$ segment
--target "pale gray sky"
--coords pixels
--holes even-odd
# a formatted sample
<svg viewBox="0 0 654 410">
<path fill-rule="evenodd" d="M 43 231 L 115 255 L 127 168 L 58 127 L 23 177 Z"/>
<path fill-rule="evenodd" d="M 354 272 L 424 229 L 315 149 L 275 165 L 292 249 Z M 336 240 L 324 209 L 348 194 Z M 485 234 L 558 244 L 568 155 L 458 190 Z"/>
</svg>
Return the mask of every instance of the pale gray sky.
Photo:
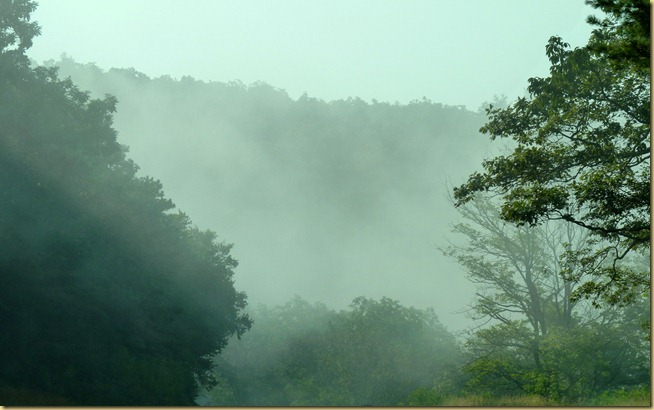
<svg viewBox="0 0 654 410">
<path fill-rule="evenodd" d="M 33 16 L 42 26 L 42 34 L 27 55 L 39 62 L 58 58 L 64 51 L 80 63 L 94 62 L 103 69 L 132 67 L 153 77 L 167 74 L 177 79 L 186 74 L 199 79 L 225 82 L 238 79 L 247 84 L 260 80 L 287 91 L 294 99 L 306 91 L 310 96 L 328 100 L 353 97 L 403 103 L 425 96 L 433 101 L 453 105 L 465 105 L 473 111 L 497 94 L 505 94 L 511 99 L 523 94 L 529 77 L 546 75 L 549 65 L 545 55 L 545 44 L 550 36 L 559 35 L 574 46 L 584 45 L 592 29 L 585 23 L 586 16 L 595 12 L 581 0 L 198 0 L 42 0 Z"/>
</svg>

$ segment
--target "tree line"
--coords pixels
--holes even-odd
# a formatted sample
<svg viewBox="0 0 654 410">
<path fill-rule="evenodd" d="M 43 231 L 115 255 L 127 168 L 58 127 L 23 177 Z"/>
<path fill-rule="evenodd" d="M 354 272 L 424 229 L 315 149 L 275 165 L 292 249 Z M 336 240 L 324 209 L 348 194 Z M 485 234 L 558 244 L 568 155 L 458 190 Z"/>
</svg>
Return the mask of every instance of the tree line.
<svg viewBox="0 0 654 410">
<path fill-rule="evenodd" d="M 505 107 L 487 107 L 488 121 L 480 130 L 494 139 L 510 138 L 516 147 L 507 154 L 483 161 L 484 171 L 473 173 L 465 184 L 453 188 L 454 202 L 469 223 L 454 228 L 469 239 L 468 247 L 451 248 L 447 251 L 465 267 L 471 280 L 482 285 L 471 311 L 493 325 L 479 330 L 466 342 L 475 357 L 467 366 L 481 390 L 530 393 L 558 399 L 589 397 L 607 389 L 640 384 L 649 391 L 650 265 L 650 163 L 651 159 L 650 92 L 650 3 L 642 0 L 586 0 L 606 15 L 602 19 L 591 15 L 587 21 L 595 27 L 587 45 L 573 49 L 559 37 L 551 37 L 545 49 L 551 64 L 549 77 L 529 79 L 528 95 Z M 488 196 L 500 203 L 496 207 L 489 205 Z"/>
<path fill-rule="evenodd" d="M 242 311 L 246 296 L 233 287 L 233 271 L 237 262 L 230 257 L 230 245 L 216 241 L 215 233 L 198 229 L 163 193 L 161 184 L 152 178 L 136 176 L 138 165 L 126 158 L 126 148 L 117 143 L 111 119 L 117 103 L 113 96 L 93 100 L 69 80 L 59 80 L 56 68 L 32 67 L 24 53 L 40 29 L 30 18 L 35 2 L 19 0 L 0 2 L 0 197 L 0 277 L 0 322 L 3 328 L 0 337 L 0 401 L 7 404 L 146 405 L 193 405 L 199 387 L 212 383 L 210 356 L 224 347 L 229 336 L 245 332 L 252 322 Z"/>
<path fill-rule="evenodd" d="M 349 310 L 337 311 L 296 298 L 279 307 L 246 308 L 246 295 L 234 288 L 233 276 L 237 263 L 230 255 L 231 245 L 217 240 L 217 233 L 200 229 L 165 196 L 160 181 L 138 174 L 138 166 L 126 156 L 127 148 L 118 143 L 112 123 L 118 100 L 110 95 L 95 100 L 68 79 L 60 79 L 56 67 L 32 66 L 25 53 L 41 29 L 29 17 L 37 5 L 31 0 L 0 1 L 0 247 L 0 325 L 0 401 L 10 404 L 117 405 L 447 405 L 464 396 L 537 397 L 549 404 L 606 404 L 609 399 L 632 394 L 649 402 L 650 222 L 650 135 L 649 2 L 641 0 L 587 0 L 607 16 L 587 20 L 596 27 L 587 46 L 571 49 L 561 38 L 552 37 L 545 48 L 552 65 L 549 77 L 529 79 L 529 95 L 503 107 L 487 107 L 488 120 L 481 130 L 492 138 L 511 138 L 516 146 L 510 153 L 483 161 L 483 169 L 453 190 L 453 201 L 463 220 L 453 228 L 459 240 L 441 251 L 459 263 L 478 289 L 468 314 L 479 323 L 459 340 L 441 325 L 435 312 L 407 307 L 391 299 L 354 298 Z M 353 100 L 332 105 L 335 109 L 344 104 L 366 110 L 365 104 Z M 417 101 L 410 109 L 425 108 Z"/>
</svg>

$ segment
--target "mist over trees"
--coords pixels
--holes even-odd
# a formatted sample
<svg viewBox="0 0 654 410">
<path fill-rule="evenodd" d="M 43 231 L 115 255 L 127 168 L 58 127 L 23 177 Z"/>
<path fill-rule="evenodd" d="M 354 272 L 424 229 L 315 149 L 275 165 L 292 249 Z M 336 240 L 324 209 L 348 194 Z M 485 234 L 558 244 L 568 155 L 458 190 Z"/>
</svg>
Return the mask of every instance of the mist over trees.
<svg viewBox="0 0 654 410">
<path fill-rule="evenodd" d="M 478 164 L 487 150 L 477 130 L 483 123 L 483 114 L 422 99 L 404 105 L 381 102 L 369 103 L 356 98 L 326 102 L 306 95 L 292 100 L 285 92 L 262 82 L 255 84 L 204 82 L 187 77 L 176 80 L 167 77 L 151 78 L 133 69 L 102 70 L 91 64 L 80 64 L 65 56 L 57 62 L 62 79 L 68 76 L 98 97 L 110 92 L 120 100 L 115 120 L 121 142 L 130 146 L 130 154 L 144 170 L 160 178 L 168 194 L 197 222 L 216 230 L 221 236 L 235 243 L 234 253 L 241 262 L 237 282 L 258 303 L 281 304 L 297 293 L 309 300 L 326 302 L 332 307 L 345 308 L 356 296 L 390 297 L 415 306 L 437 308 L 444 323 L 451 326 L 460 322 L 454 312 L 466 306 L 456 292 L 447 291 L 435 274 L 440 272 L 463 294 L 473 295 L 462 274 L 442 270 L 443 263 L 458 268 L 434 251 L 434 244 L 442 240 L 456 214 L 445 196 L 446 186 Z"/>
<path fill-rule="evenodd" d="M 243 312 L 246 295 L 234 289 L 233 276 L 237 263 L 230 255 L 231 245 L 219 241 L 215 233 L 201 230 L 164 195 L 162 183 L 143 174 L 128 156 L 128 148 L 118 142 L 113 119 L 120 100 L 128 102 L 119 108 L 135 120 L 143 117 L 148 101 L 135 101 L 122 97 L 120 88 L 101 89 L 96 100 L 65 76 L 66 60 L 58 66 L 32 66 L 22 52 L 39 27 L 27 24 L 34 2 L 3 3 L 3 13 L 15 13 L 16 19 L 9 31 L 24 39 L 25 47 L 5 50 L 2 55 L 2 192 L 8 205 L 2 209 L 3 277 L 2 395 L 26 405 L 39 403 L 136 405 L 193 404 L 201 387 L 213 387 L 212 356 L 224 348 L 230 336 L 244 333 L 252 322 Z M 169 111 L 152 113 L 160 121 L 155 144 L 140 145 L 147 157 L 170 163 L 167 170 L 185 185 L 199 173 L 208 172 L 207 182 L 239 188 L 237 194 L 255 197 L 226 213 L 228 218 L 243 212 L 246 219 L 258 211 L 273 219 L 292 204 L 311 210 L 305 215 L 287 213 L 280 216 L 297 228 L 325 219 L 322 228 L 351 246 L 342 230 L 356 218 L 373 222 L 382 218 L 374 213 L 397 204 L 378 202 L 388 198 L 391 187 L 409 198 L 425 190 L 425 181 L 412 177 L 434 151 L 451 162 L 468 158 L 463 148 L 459 158 L 441 153 L 450 140 L 433 138 L 435 128 L 466 140 L 475 126 L 465 119 L 481 120 L 476 114 L 424 100 L 403 106 L 380 103 L 371 105 L 357 99 L 329 103 L 305 97 L 293 102 L 284 92 L 263 84 L 246 87 L 241 84 L 204 84 L 188 78 L 151 80 L 133 70 L 117 70 L 124 87 L 155 83 L 152 100 L 171 100 Z M 216 133 L 202 134 L 211 129 L 239 141 L 220 156 L 199 155 Z M 333 402 L 346 403 L 352 396 L 352 386 L 341 385 Z M 220 178 L 223 163 L 244 169 L 230 178 Z M 210 212 L 220 214 L 222 198 L 207 196 Z M 411 144 L 397 143 L 409 125 L 413 127 Z M 407 385 L 395 393 L 384 402 L 400 400 L 408 390 Z M 271 189 L 271 181 L 275 182 L 288 179 L 298 191 L 280 183 Z M 356 358 L 353 352 L 345 361 L 356 372 Z M 344 220 L 336 209 L 343 206 L 352 219 Z M 129 89 L 129 94 L 148 96 L 147 92 Z M 156 151 L 162 147 L 172 148 L 174 155 Z M 153 135 L 136 128 L 130 135 Z M 423 372 L 409 380 L 431 378 Z M 329 269 L 338 272 L 339 266 L 333 262 Z M 398 363 L 406 374 L 408 363 Z"/>
<path fill-rule="evenodd" d="M 469 238 L 469 248 L 451 248 L 448 253 L 466 267 L 471 280 L 486 286 L 478 294 L 472 311 L 496 324 L 478 331 L 466 342 L 473 359 L 468 366 L 473 385 L 496 394 L 529 393 L 564 401 L 605 394 L 612 389 L 639 388 L 649 391 L 650 363 L 650 289 L 651 183 L 650 1 L 587 1 L 607 14 L 602 19 L 591 15 L 587 21 L 596 27 L 586 47 L 571 48 L 559 37 L 551 37 L 545 51 L 551 63 L 549 78 L 529 78 L 529 95 L 504 108 L 487 107 L 488 121 L 480 130 L 494 138 L 511 138 L 516 146 L 507 154 L 483 161 L 484 172 L 474 172 L 464 185 L 454 188 L 455 204 L 466 218 L 482 228 L 482 232 L 463 223 L 454 229 Z M 481 198 L 489 192 L 502 202 L 498 211 Z"/>
<path fill-rule="evenodd" d="M 3 28 L 0 57 L 0 193 L 3 202 L 0 212 L 0 276 L 0 321 L 2 328 L 0 339 L 0 394 L 11 403 L 22 395 L 22 404 L 144 405 L 193 404 L 199 387 L 211 384 L 211 356 L 224 347 L 230 335 L 243 333 L 250 325 L 250 319 L 242 313 L 246 296 L 233 287 L 233 269 L 237 264 L 229 255 L 230 246 L 216 241 L 215 233 L 200 230 L 163 195 L 161 184 L 150 177 L 136 177 L 137 166 L 125 157 L 126 148 L 116 142 L 116 131 L 111 127 L 116 98 L 92 99 L 69 80 L 59 80 L 55 68 L 31 67 L 23 52 L 39 29 L 28 17 L 35 6 L 33 1 L 0 2 Z"/>
<path fill-rule="evenodd" d="M 572 299 L 577 283 L 564 273 L 577 270 L 565 256 L 590 246 L 591 240 L 588 231 L 573 224 L 551 221 L 537 227 L 517 226 L 501 221 L 499 208 L 487 199 L 478 197 L 459 208 L 465 222 L 454 226 L 454 232 L 464 236 L 467 244 L 450 247 L 444 251 L 466 268 L 470 280 L 480 286 L 468 315 L 484 325 L 466 341 L 467 362 L 465 368 L 471 377 L 467 386 L 499 396 L 533 394 L 561 401 L 573 401 L 582 397 L 590 397 L 609 389 L 638 386 L 649 381 L 650 351 L 642 326 L 649 320 L 650 300 L 641 295 L 646 290 L 642 287 L 633 291 L 640 295 L 628 309 L 607 308 L 595 309 L 589 301 Z M 646 255 L 631 261 L 639 269 L 647 269 Z"/>
<path fill-rule="evenodd" d="M 455 374 L 461 361 L 461 350 L 453 335 L 444 328 L 433 311 L 410 308 L 388 298 L 374 300 L 363 297 L 355 298 L 348 309 L 337 312 L 319 303 L 311 304 L 296 296 L 285 304 L 271 308 L 262 306 L 249 312 L 257 325 L 239 340 L 232 340 L 226 350 L 217 357 L 216 369 L 222 383 L 214 390 L 201 394 L 201 401 L 208 405 L 281 406 L 343 406 L 354 405 L 393 406 L 403 402 L 412 391 L 421 388 L 429 389 L 435 384 L 443 385 L 448 375 Z"/>
<path fill-rule="evenodd" d="M 650 405 L 650 151 L 649 3 L 642 0 L 587 0 L 606 16 L 587 19 L 596 28 L 587 46 L 571 49 L 560 37 L 552 37 L 544 49 L 552 65 L 549 77 L 528 79 L 528 94 L 512 103 L 499 96 L 476 112 L 419 98 L 405 105 L 350 98 L 328 102 L 304 95 L 295 100 L 271 85 L 196 81 L 192 78 L 149 77 L 133 68 L 106 70 L 65 57 L 39 65 L 25 55 L 41 28 L 29 19 L 37 4 L 31 0 L 0 0 L 0 363 L 0 402 L 12 405 L 437 406 Z M 502 147 L 488 146 L 478 131 L 510 142 Z M 449 202 L 444 190 L 455 185 Z"/>
</svg>

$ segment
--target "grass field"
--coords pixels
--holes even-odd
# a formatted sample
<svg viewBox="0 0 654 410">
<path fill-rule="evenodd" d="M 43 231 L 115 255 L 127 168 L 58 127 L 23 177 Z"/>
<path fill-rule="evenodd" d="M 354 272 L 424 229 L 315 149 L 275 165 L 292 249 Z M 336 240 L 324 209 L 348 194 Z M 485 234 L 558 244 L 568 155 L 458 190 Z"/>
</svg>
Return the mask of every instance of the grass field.
<svg viewBox="0 0 654 410">
<path fill-rule="evenodd" d="M 423 394 L 423 400 L 419 403 L 414 402 L 413 405 L 424 406 L 463 407 L 550 407 L 554 406 L 595 407 L 651 407 L 651 393 L 648 385 L 638 388 L 626 390 L 613 390 L 605 392 L 593 398 L 572 403 L 566 403 L 549 400 L 540 396 L 534 395 L 493 397 L 488 395 L 475 395 L 448 397 L 442 398 L 435 395 L 429 397 Z M 75 404 L 65 398 L 31 390 L 19 388 L 1 387 L 0 392 L 0 404 L 4 405 L 57 406 L 70 406 Z"/>
<path fill-rule="evenodd" d="M 495 397 L 484 395 L 475 396 L 447 397 L 442 400 L 438 405 L 448 407 L 535 407 L 568 406 L 583 407 L 590 406 L 623 407 L 651 407 L 651 394 L 649 386 L 644 386 L 638 388 L 627 390 L 613 390 L 605 392 L 595 397 L 570 403 L 561 402 L 549 400 L 540 396 L 511 396 Z"/>
</svg>

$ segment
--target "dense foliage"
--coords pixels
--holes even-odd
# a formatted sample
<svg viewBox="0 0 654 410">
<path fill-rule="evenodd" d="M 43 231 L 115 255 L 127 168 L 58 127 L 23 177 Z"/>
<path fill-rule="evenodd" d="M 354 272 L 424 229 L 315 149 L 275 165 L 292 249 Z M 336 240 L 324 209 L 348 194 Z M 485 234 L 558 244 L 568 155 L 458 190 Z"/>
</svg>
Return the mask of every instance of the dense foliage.
<svg viewBox="0 0 654 410">
<path fill-rule="evenodd" d="M 245 295 L 234 290 L 232 276 L 236 262 L 229 255 L 230 246 L 215 241 L 215 233 L 199 230 L 164 196 L 160 182 L 149 177 L 136 177 L 138 167 L 126 157 L 126 149 L 116 142 L 116 131 L 111 127 L 116 98 L 92 99 L 69 80 L 58 80 L 56 68 L 31 68 L 23 53 L 39 28 L 28 20 L 35 3 L 20 0 L 0 2 L 0 162 L 0 278 L 0 321 L 2 329 L 0 337 L 0 394 L 17 389 L 31 391 L 30 397 L 42 397 L 39 404 L 49 404 L 48 397 L 57 397 L 69 404 L 134 405 L 192 404 L 200 385 L 210 385 L 210 356 L 224 347 L 229 336 L 243 333 L 251 322 L 241 311 L 245 305 Z M 14 403 L 12 397 L 0 397 L 0 401 L 7 404 L 30 404 L 30 400 Z"/>
<path fill-rule="evenodd" d="M 650 309 L 650 162 L 651 158 L 650 97 L 650 2 L 641 0 L 587 0 L 589 4 L 606 12 L 606 18 L 589 17 L 588 22 L 596 26 L 587 46 L 572 50 L 560 37 L 552 37 L 545 49 L 551 63 L 549 78 L 529 78 L 529 95 L 506 107 L 488 107 L 489 121 L 480 130 L 493 138 L 512 138 L 514 145 L 511 153 L 484 161 L 484 172 L 473 173 L 465 184 L 454 189 L 455 204 L 468 222 L 457 225 L 454 230 L 467 238 L 467 244 L 446 250 L 468 271 L 469 279 L 480 286 L 471 310 L 472 316 L 485 321 L 466 342 L 468 385 L 474 392 L 498 396 L 542 397 L 553 403 L 611 404 L 649 401 L 650 375 L 650 345 L 648 336 Z M 480 195 L 487 190 L 502 198 L 500 211 Z"/>
<path fill-rule="evenodd" d="M 630 67 L 648 73 L 650 69 L 650 32 L 651 2 L 647 0 L 586 0 L 586 3 L 600 10 L 605 13 L 605 18 L 601 19 L 595 16 L 589 16 L 587 22 L 597 27 L 589 42 L 589 48 L 594 51 L 606 56 L 611 62 L 619 67 Z"/>
<path fill-rule="evenodd" d="M 466 242 L 444 250 L 463 267 L 478 289 L 468 314 L 479 322 L 461 345 L 430 309 L 409 308 L 392 299 L 357 297 L 347 310 L 338 311 L 296 297 L 282 306 L 246 309 L 245 294 L 234 289 L 231 245 L 218 241 L 215 232 L 200 230 L 164 196 L 162 183 L 142 174 L 117 139 L 116 118 L 141 157 L 182 189 L 201 189 L 206 216 L 226 215 L 220 222 L 261 237 L 255 252 L 276 288 L 291 289 L 269 268 L 278 257 L 285 269 L 302 256 L 326 271 L 314 272 L 316 293 L 345 274 L 346 249 L 351 248 L 359 271 L 375 271 L 379 283 L 394 263 L 417 284 L 418 273 L 397 255 L 413 253 L 415 242 L 388 248 L 388 259 L 363 258 L 357 235 L 370 235 L 378 247 L 384 237 L 414 234 L 434 210 L 426 195 L 436 188 L 432 176 L 473 161 L 478 150 L 472 139 L 483 115 L 422 99 L 403 105 L 347 99 L 328 103 L 305 95 L 296 100 L 267 84 L 205 83 L 188 77 L 151 79 L 133 69 L 102 70 L 64 58 L 60 62 L 34 68 L 24 54 L 41 28 L 29 18 L 36 5 L 32 0 L 0 0 L 0 327 L 0 403 L 27 405 L 329 405 L 333 406 L 458 405 L 642 404 L 650 400 L 650 342 L 643 329 L 649 321 L 650 171 L 649 3 L 642 0 L 587 0 L 607 14 L 604 19 L 588 18 L 596 28 L 587 47 L 573 49 L 554 36 L 545 48 L 552 65 L 549 78 L 530 78 L 529 96 L 504 107 L 488 106 L 488 123 L 480 129 L 494 138 L 513 138 L 514 152 L 484 162 L 484 169 L 454 191 L 463 222 L 453 228 Z M 301 252 L 276 252 L 262 231 L 274 232 L 277 243 L 286 240 L 276 228 L 283 226 L 285 235 L 312 244 Z M 498 207 L 480 192 L 498 192 L 503 201 Z M 114 94 L 95 99 L 76 85 L 78 81 L 97 95 Z"/>
<path fill-rule="evenodd" d="M 312 305 L 298 298 L 272 309 L 261 307 L 252 313 L 256 326 L 239 341 L 234 340 L 217 359 L 217 371 L 223 384 L 212 391 L 204 393 L 199 401 L 212 405 L 245 405 L 358 406 L 362 405 L 389 406 L 401 404 L 413 390 L 443 383 L 445 378 L 455 371 L 460 359 L 460 350 L 452 335 L 441 325 L 433 311 L 405 307 L 390 299 L 373 300 L 361 297 L 354 300 L 350 310 L 335 312 L 320 304 Z"/>
<path fill-rule="evenodd" d="M 619 262 L 632 250 L 648 250 L 650 242 L 650 138 L 649 1 L 598 0 L 589 2 L 609 13 L 606 19 L 589 18 L 596 26 L 588 46 L 572 49 L 558 37 L 552 37 L 545 50 L 551 62 L 550 77 L 529 79 L 529 98 L 520 98 L 506 109 L 488 108 L 490 121 L 480 130 L 493 138 L 512 138 L 517 145 L 512 153 L 484 161 L 484 172 L 471 175 L 467 183 L 454 190 L 457 206 L 469 202 L 477 192 L 492 191 L 503 196 L 502 215 L 505 220 L 533 225 L 549 219 L 564 220 L 590 230 L 597 241 L 592 255 L 585 251 L 585 284 L 578 289 L 578 296 L 587 296 L 613 304 L 629 303 L 636 295 L 630 290 L 649 283 L 649 272 L 633 271 L 605 261 Z"/>
</svg>

